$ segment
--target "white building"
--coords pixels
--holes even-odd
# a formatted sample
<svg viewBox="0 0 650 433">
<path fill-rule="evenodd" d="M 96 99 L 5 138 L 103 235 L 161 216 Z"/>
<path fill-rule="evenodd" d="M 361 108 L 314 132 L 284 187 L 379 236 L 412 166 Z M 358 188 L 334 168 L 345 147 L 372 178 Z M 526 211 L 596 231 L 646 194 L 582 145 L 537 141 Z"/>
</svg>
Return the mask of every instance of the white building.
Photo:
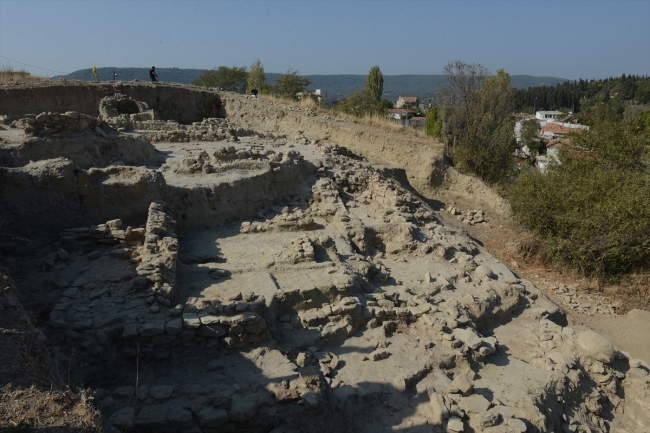
<svg viewBox="0 0 650 433">
<path fill-rule="evenodd" d="M 320 98 L 318 99 L 322 99 L 329 105 L 330 105 L 337 101 L 339 95 L 333 92 L 328 92 L 324 90 L 320 89 L 316 89 L 314 93 L 316 95 Z"/>
<path fill-rule="evenodd" d="M 557 117 L 563 113 L 559 111 L 537 111 L 535 114 L 535 118 L 539 120 L 546 121 L 553 121 L 557 120 Z"/>
</svg>

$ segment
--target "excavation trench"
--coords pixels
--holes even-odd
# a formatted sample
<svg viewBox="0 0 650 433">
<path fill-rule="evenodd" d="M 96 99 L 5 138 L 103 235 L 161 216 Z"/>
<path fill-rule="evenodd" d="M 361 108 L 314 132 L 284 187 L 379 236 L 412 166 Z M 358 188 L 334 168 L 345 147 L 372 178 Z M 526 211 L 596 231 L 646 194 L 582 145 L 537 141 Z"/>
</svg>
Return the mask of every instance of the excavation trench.
<svg viewBox="0 0 650 433">
<path fill-rule="evenodd" d="M 227 119 L 217 93 L 152 86 L 127 84 L 87 86 L 72 91 L 59 108 L 66 113 L 28 113 L 50 108 L 42 105 L 62 92 L 58 87 L 43 89 L 43 100 L 17 100 L 35 89 L 5 90 L 0 108 L 17 119 L 0 131 L 0 206 L 6 230 L 33 243 L 3 242 L 0 257 L 16 281 L 20 300 L 46 338 L 45 345 L 59 374 L 71 386 L 91 387 L 107 431 L 177 432 L 258 431 L 288 432 L 465 431 L 633 431 L 630 426 L 647 425 L 644 406 L 650 366 L 614 349 L 597 334 L 578 333 L 565 325 L 563 312 L 536 288 L 439 215 L 437 203 L 414 192 L 436 190 L 436 146 L 409 147 L 404 171 L 379 166 L 360 155 L 376 152 L 378 160 L 394 166 L 403 140 L 376 139 L 364 130 L 280 104 L 250 100 L 226 94 Z M 107 97 L 116 97 L 115 112 L 101 119 L 94 107 Z M 170 121 L 183 109 L 182 124 Z M 116 91 L 148 106 L 114 95 Z"/>
</svg>

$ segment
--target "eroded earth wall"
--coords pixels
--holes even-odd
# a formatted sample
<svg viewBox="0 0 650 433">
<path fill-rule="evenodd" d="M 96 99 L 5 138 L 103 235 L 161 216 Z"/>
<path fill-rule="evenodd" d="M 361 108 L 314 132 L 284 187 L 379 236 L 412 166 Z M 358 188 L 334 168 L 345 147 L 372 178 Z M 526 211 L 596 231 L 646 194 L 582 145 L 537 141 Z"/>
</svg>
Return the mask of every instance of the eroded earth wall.
<svg viewBox="0 0 650 433">
<path fill-rule="evenodd" d="M 98 83 L 57 81 L 51 84 L 36 86 L 13 86 L 0 88 L 0 113 L 16 117 L 24 117 L 24 114 L 57 111 L 61 112 L 74 111 L 94 116 L 99 115 L 99 103 L 102 98 L 120 93 L 139 101 L 143 101 L 156 111 L 163 120 L 175 120 L 181 123 L 197 122 L 210 117 L 223 117 L 221 98 L 217 92 L 192 86 L 183 86 L 171 84 L 158 84 L 135 82 Z"/>
</svg>

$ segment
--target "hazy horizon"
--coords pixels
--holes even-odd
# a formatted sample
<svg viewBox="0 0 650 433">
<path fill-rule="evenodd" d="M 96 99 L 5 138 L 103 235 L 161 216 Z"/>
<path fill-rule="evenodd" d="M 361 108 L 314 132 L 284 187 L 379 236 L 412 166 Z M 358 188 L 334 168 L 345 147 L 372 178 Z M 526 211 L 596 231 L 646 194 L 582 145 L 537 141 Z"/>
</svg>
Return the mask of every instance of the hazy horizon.
<svg viewBox="0 0 650 433">
<path fill-rule="evenodd" d="M 650 1 L 401 1 L 237 1 L 105 0 L 91 1 L 69 0 L 0 0 L 0 64 L 40 75 L 61 75 L 92 67 L 166 67 L 210 69 L 220 66 L 248 66 L 259 57 L 267 72 L 281 73 L 293 68 L 304 75 L 364 75 L 372 65 L 379 65 L 384 75 L 440 75 L 446 63 L 457 59 L 469 63 L 480 63 L 492 71 L 502 68 L 511 74 L 563 78 L 567 80 L 617 77 L 623 74 L 650 75 Z"/>
</svg>

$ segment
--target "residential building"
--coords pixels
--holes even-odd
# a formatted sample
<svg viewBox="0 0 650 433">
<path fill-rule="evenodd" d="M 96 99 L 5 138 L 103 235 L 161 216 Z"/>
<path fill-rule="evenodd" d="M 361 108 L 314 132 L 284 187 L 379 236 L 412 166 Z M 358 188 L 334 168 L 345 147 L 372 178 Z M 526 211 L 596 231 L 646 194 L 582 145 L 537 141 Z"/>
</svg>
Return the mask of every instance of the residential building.
<svg viewBox="0 0 650 433">
<path fill-rule="evenodd" d="M 414 97 L 406 96 L 405 97 L 399 96 L 399 97 L 395 106 L 397 108 L 401 108 L 407 105 L 411 107 L 418 107 L 419 101 L 418 97 Z"/>
<path fill-rule="evenodd" d="M 313 92 L 318 98 L 319 100 L 323 100 L 329 105 L 331 105 L 336 102 L 338 98 L 338 94 L 333 92 L 329 92 L 322 89 L 317 89 Z"/>
<path fill-rule="evenodd" d="M 536 119 L 544 121 L 553 121 L 557 120 L 557 117 L 563 113 L 559 111 L 537 111 L 535 114 Z"/>
<path fill-rule="evenodd" d="M 415 115 L 414 111 L 410 109 L 390 109 L 388 113 L 388 117 L 393 118 L 403 126 L 409 126 L 411 123 L 411 119 L 413 119 Z"/>
<path fill-rule="evenodd" d="M 424 127 L 425 119 L 427 118 L 423 117 L 412 117 L 409 121 L 409 125 L 414 125 Z"/>
<path fill-rule="evenodd" d="M 394 109 L 390 109 L 388 112 L 388 116 L 393 118 L 397 120 L 405 119 L 409 119 L 413 117 L 414 117 L 415 113 L 414 111 L 410 109 L 405 109 L 398 108 Z"/>
<path fill-rule="evenodd" d="M 588 131 L 588 126 L 583 125 L 564 122 L 549 122 L 542 126 L 540 131 L 540 135 L 546 139 L 549 140 L 562 137 L 569 133 L 578 129 L 587 129 Z"/>
</svg>

